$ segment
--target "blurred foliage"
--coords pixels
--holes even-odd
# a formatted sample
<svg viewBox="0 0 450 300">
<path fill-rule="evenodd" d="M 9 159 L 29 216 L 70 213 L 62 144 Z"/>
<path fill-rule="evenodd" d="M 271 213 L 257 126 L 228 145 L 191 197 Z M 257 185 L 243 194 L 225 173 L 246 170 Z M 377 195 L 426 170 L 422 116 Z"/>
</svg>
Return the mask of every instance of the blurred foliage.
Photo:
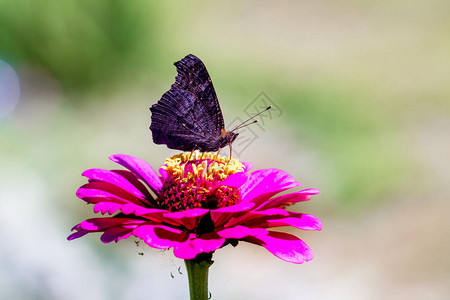
<svg viewBox="0 0 450 300">
<path fill-rule="evenodd" d="M 137 72 L 152 62 L 157 53 L 156 49 L 148 50 L 151 45 L 156 43 L 155 25 L 157 21 L 155 9 L 151 2 L 136 0 L 123 1 L 119 0 L 68 0 L 64 1 L 46 0 L 24 0 L 10 1 L 0 0 L 0 56 L 16 66 L 31 65 L 45 70 L 58 80 L 66 91 L 73 92 L 82 92 L 100 83 L 104 83 L 126 78 L 132 72 Z"/>
<path fill-rule="evenodd" d="M 399 116 L 403 111 L 399 95 L 409 95 L 400 87 L 375 93 L 364 84 L 376 78 L 385 85 L 386 68 L 367 69 L 368 77 L 359 81 L 344 74 L 362 70 L 359 66 L 376 60 L 377 49 L 366 52 L 365 40 L 361 39 L 362 48 L 359 61 L 353 61 L 352 51 L 358 52 L 357 37 L 353 41 L 356 45 L 341 52 L 349 55 L 350 60 L 342 59 L 342 69 L 333 65 L 328 69 L 319 61 L 337 57 L 331 44 L 312 44 L 311 49 L 324 51 L 316 56 L 309 69 L 302 69 L 310 49 L 300 47 L 307 44 L 295 34 L 313 32 L 310 42 L 315 42 L 314 27 L 304 28 L 279 13 L 271 24 L 264 19 L 273 15 L 263 13 L 277 7 L 274 1 L 265 3 L 266 10 L 254 11 L 252 4 L 231 9 L 223 4 L 205 5 L 204 1 L 178 2 L 162 2 L 138 0 L 123 1 L 119 0 L 33 0 L 0 0 L 0 57 L 16 67 L 27 66 L 45 69 L 70 94 L 85 93 L 83 98 L 98 102 L 105 99 L 101 91 L 116 87 L 128 89 L 124 97 L 129 97 L 129 83 L 138 79 L 140 75 L 153 76 L 142 87 L 162 85 L 139 104 L 139 113 L 158 99 L 175 78 L 175 68 L 171 64 L 190 52 L 202 58 L 208 67 L 221 102 L 233 103 L 238 111 L 262 91 L 267 92 L 285 112 L 286 129 L 294 132 L 295 142 L 320 156 L 319 177 L 326 180 L 321 188 L 324 197 L 338 206 L 353 207 L 364 206 L 391 197 L 408 175 L 412 176 L 407 154 L 399 145 L 395 134 L 399 125 Z M 76 139 L 88 132 L 94 121 L 86 116 L 81 123 L 79 117 L 61 109 L 58 122 L 65 123 L 66 127 L 53 126 L 47 133 L 48 143 L 55 147 L 70 144 L 70 157 L 83 157 L 83 148 L 76 149 Z M 326 10 L 316 18 L 323 21 L 323 31 L 330 30 L 335 26 L 326 22 L 330 13 Z M 104 127 L 99 129 L 99 119 L 95 125 L 104 136 L 112 135 L 110 120 L 106 117 Z M 282 61 L 288 46 L 294 46 L 293 64 Z M 353 24 L 342 23 L 342 40 L 347 41 L 347 32 L 353 33 Z M 54 140 L 67 139 L 67 127 L 73 127 L 71 141 L 54 145 Z M 116 106 L 110 117 L 116 119 L 123 106 L 122 102 Z M 142 129 L 148 137 L 148 110 L 144 110 L 145 124 Z M 288 42 L 276 44 L 278 33 L 282 33 Z M 136 117 L 125 114 L 120 117 L 128 124 Z M 86 107 L 82 114 L 95 118 L 96 113 L 86 112 L 93 107 Z M 277 27 L 277 21 L 290 26 Z M 16 138 L 18 148 L 23 149 L 21 142 Z M 69 158 L 63 155 L 60 164 Z M 390 101 L 380 100 L 391 95 Z M 385 59 L 386 55 L 380 52 L 379 57 Z M 268 48 L 261 47 L 261 43 L 267 43 Z M 221 16 L 228 13 L 230 20 Z M 367 20 L 361 13 L 361 22 Z M 124 124 L 113 129 L 117 132 Z M 314 73 L 316 68 L 322 71 Z M 12 136 L 18 136 L 17 130 Z"/>
<path fill-rule="evenodd" d="M 324 76 L 317 79 L 304 79 L 300 84 L 298 81 L 281 77 L 276 78 L 269 72 L 257 73 L 251 68 L 240 72 L 228 71 L 234 75 L 224 80 L 228 89 L 238 89 L 238 98 L 235 105 L 243 108 L 241 99 L 251 99 L 262 89 L 268 91 L 273 100 L 282 108 L 286 129 L 294 132 L 295 142 L 319 156 L 320 161 L 316 167 L 319 168 L 320 178 L 325 181 L 320 183 L 321 197 L 328 201 L 328 209 L 349 213 L 356 213 L 387 200 L 400 190 L 404 182 L 412 179 L 415 171 L 411 163 L 411 158 L 399 144 L 396 133 L 398 126 L 398 110 L 387 110 L 377 102 L 376 96 L 361 87 L 355 86 L 341 79 Z"/>
</svg>

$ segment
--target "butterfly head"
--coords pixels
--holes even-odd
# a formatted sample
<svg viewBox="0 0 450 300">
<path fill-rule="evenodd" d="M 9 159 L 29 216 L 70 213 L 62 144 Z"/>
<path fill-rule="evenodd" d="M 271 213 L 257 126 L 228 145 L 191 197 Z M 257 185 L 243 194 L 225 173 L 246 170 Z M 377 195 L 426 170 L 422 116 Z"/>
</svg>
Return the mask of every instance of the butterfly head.
<svg viewBox="0 0 450 300">
<path fill-rule="evenodd" d="M 227 131 L 224 129 L 222 129 L 220 137 L 220 148 L 222 148 L 233 143 L 239 134 L 239 133 L 232 131 Z"/>
</svg>

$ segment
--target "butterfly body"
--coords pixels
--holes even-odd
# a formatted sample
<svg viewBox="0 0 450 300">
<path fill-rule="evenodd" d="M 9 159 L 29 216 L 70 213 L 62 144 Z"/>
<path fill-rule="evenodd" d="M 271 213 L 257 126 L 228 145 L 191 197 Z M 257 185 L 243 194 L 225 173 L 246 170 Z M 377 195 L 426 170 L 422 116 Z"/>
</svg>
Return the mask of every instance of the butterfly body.
<svg viewBox="0 0 450 300">
<path fill-rule="evenodd" d="M 150 108 L 152 113 L 150 130 L 152 131 L 153 141 L 157 144 L 166 144 L 168 148 L 186 151 L 191 151 L 195 150 L 206 151 L 216 151 L 232 143 L 238 135 L 238 133 L 224 130 L 224 121 L 218 100 L 211 80 L 205 66 L 200 59 L 190 54 L 181 60 L 175 63 L 177 70 L 177 76 L 169 91 L 163 94 L 160 100 Z"/>
</svg>

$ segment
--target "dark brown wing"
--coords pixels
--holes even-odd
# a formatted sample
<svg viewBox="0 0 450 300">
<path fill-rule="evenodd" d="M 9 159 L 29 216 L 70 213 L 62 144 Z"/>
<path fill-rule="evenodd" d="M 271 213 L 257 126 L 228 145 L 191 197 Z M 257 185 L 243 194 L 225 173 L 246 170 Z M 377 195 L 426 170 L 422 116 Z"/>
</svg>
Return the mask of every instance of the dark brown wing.
<svg viewBox="0 0 450 300">
<path fill-rule="evenodd" d="M 186 90 L 168 90 L 157 103 L 151 107 L 152 116 L 150 128 L 152 132 L 153 140 L 156 144 L 165 144 L 170 148 L 185 151 L 189 151 L 197 149 L 203 151 L 215 151 L 219 149 L 220 140 L 219 136 L 204 128 L 210 128 L 212 116 L 208 115 L 208 109 L 201 100 L 199 102 L 195 95 Z"/>
<path fill-rule="evenodd" d="M 166 144 L 169 148 L 187 151 L 198 149 L 202 151 L 213 151 L 219 148 L 219 140 L 224 124 L 222 113 L 219 104 L 214 88 L 206 68 L 200 59 L 190 54 L 181 60 L 175 63 L 178 74 L 170 90 L 164 94 L 160 100 L 150 108 L 152 112 L 151 124 L 150 128 L 153 135 L 153 141 L 158 144 Z"/>
<path fill-rule="evenodd" d="M 171 86 L 171 90 L 187 90 L 193 93 L 199 100 L 203 102 L 208 109 L 208 113 L 214 116 L 214 120 L 213 120 L 215 128 L 214 132 L 219 135 L 224 127 L 224 122 L 218 99 L 210 77 L 206 68 L 202 61 L 197 57 L 189 53 L 185 58 L 173 64 L 176 66 L 178 74 L 175 79 L 175 83 Z"/>
</svg>

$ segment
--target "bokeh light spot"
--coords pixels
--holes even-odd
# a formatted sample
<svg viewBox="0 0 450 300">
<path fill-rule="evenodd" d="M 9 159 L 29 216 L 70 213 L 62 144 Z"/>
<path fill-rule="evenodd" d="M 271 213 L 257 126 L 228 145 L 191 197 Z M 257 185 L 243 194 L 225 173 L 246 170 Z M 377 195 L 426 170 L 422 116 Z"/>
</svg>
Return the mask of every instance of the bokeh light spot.
<svg viewBox="0 0 450 300">
<path fill-rule="evenodd" d="M 13 111 L 17 104 L 19 100 L 20 94 L 20 89 L 19 80 L 17 75 L 13 68 L 2 60 L 0 60 L 0 119 L 6 116 Z"/>
</svg>

